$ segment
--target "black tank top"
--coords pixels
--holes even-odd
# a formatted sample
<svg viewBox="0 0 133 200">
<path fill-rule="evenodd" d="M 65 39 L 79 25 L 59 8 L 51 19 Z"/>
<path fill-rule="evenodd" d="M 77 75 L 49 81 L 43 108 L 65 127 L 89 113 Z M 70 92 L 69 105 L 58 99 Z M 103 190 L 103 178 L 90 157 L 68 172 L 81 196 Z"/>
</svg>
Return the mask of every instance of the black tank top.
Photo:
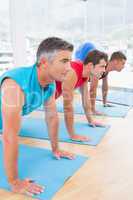
<svg viewBox="0 0 133 200">
<path fill-rule="evenodd" d="M 100 80 L 104 78 L 108 75 L 108 72 L 106 71 L 104 72 L 103 73 L 99 79 Z M 107 64 L 105 67 L 105 71 L 107 68 Z M 90 77 L 88 81 L 89 83 L 90 81 Z"/>
<path fill-rule="evenodd" d="M 99 80 L 105 78 L 108 74 L 108 72 L 106 71 L 104 72 L 103 73 L 99 79 Z M 107 68 L 107 64 L 105 67 L 105 71 Z"/>
<path fill-rule="evenodd" d="M 108 74 L 108 72 L 104 72 L 100 78 L 99 79 L 99 80 L 105 78 Z"/>
</svg>

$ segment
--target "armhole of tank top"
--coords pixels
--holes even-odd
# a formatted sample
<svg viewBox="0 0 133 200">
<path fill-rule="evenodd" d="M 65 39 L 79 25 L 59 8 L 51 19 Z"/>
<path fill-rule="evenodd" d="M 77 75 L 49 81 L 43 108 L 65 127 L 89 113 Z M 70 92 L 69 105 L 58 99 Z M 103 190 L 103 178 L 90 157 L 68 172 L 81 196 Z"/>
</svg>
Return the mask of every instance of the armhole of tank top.
<svg viewBox="0 0 133 200">
<path fill-rule="evenodd" d="M 23 88 L 20 87 L 20 85 L 15 81 L 17 80 L 15 80 L 10 77 L 7 76 L 3 78 L 1 84 L 0 85 L 0 89 L 1 91 L 1 87 L 3 83 L 6 79 L 10 79 L 16 82 L 17 85 L 19 86 L 24 95 L 24 103 L 26 99 L 26 95 L 23 89 Z M 23 106 L 24 106 L 24 105 L 23 104 Z"/>
</svg>

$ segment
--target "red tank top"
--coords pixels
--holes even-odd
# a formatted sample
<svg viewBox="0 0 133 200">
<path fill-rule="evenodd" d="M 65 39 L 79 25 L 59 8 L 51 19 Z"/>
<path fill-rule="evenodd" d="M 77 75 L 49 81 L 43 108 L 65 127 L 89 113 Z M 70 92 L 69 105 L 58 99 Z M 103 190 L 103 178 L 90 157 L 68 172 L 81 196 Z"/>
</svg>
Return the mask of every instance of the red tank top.
<svg viewBox="0 0 133 200">
<path fill-rule="evenodd" d="M 77 77 L 77 83 L 76 83 L 74 88 L 76 89 L 77 88 L 83 85 L 83 84 L 87 79 L 88 78 L 84 78 L 82 77 L 83 69 L 83 63 L 80 61 L 71 61 L 71 66 L 76 73 Z M 56 81 L 56 87 L 55 98 L 58 98 L 62 93 L 62 82 L 58 81 Z"/>
</svg>

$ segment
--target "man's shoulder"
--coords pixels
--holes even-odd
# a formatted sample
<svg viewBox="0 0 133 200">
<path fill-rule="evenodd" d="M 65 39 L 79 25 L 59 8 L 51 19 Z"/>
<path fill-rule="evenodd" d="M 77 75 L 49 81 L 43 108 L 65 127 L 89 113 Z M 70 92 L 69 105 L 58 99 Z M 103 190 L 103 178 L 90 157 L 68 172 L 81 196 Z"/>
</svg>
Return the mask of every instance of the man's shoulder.
<svg viewBox="0 0 133 200">
<path fill-rule="evenodd" d="M 72 60 L 71 63 L 72 66 L 79 66 L 83 67 L 83 62 L 79 60 Z"/>
</svg>

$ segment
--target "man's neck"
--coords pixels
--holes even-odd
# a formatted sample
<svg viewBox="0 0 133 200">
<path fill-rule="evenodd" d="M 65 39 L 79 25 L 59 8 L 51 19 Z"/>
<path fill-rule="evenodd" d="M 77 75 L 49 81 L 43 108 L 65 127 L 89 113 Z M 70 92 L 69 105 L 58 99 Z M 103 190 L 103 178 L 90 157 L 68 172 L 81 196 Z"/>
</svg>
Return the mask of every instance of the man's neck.
<svg viewBox="0 0 133 200">
<path fill-rule="evenodd" d="M 42 88 L 43 87 L 44 87 L 52 82 L 53 82 L 49 77 L 47 71 L 43 72 L 42 73 L 41 69 L 37 68 L 37 72 L 38 80 Z"/>
</svg>

